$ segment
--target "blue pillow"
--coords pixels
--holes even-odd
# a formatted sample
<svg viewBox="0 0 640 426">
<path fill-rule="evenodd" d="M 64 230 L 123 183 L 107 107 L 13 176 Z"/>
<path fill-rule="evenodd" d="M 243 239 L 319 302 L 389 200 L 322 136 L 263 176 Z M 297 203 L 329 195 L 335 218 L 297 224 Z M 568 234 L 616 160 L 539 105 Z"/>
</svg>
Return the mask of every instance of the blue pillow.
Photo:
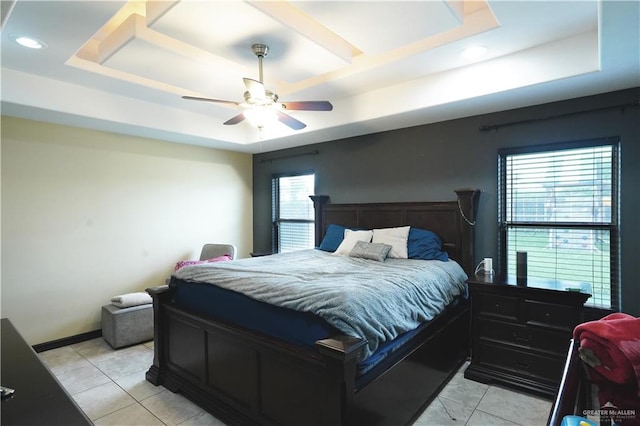
<svg viewBox="0 0 640 426">
<path fill-rule="evenodd" d="M 411 227 L 408 236 L 408 259 L 435 260 L 448 261 L 448 254 L 444 251 L 442 251 L 442 243 L 439 237 L 434 233 L 430 231 L 422 229 Z"/>
<path fill-rule="evenodd" d="M 330 252 L 334 252 L 339 246 L 342 242 L 344 238 L 344 234 L 346 228 L 340 225 L 330 224 L 327 228 L 325 235 L 318 249 Z"/>
</svg>

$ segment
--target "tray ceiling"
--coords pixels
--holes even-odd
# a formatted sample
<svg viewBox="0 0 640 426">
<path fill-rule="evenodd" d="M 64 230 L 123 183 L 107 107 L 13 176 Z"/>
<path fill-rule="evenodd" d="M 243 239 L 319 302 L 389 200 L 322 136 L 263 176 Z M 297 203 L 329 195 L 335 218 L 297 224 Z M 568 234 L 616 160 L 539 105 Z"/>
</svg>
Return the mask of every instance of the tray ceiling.
<svg viewBox="0 0 640 426">
<path fill-rule="evenodd" d="M 3 2 L 2 55 L 2 107 L 5 114 L 246 152 L 259 152 L 527 105 L 640 85 L 637 20 L 632 23 L 640 8 L 636 2 L 447 1 L 219 1 L 182 1 L 81 1 Z M 278 123 L 260 132 L 245 122 L 229 127 L 221 124 L 238 113 L 235 105 L 197 102 L 181 99 L 185 95 L 242 102 L 244 90 L 243 77 L 258 79 L 258 62 L 251 50 L 252 43 L 265 43 L 270 49 L 263 62 L 265 86 L 279 95 L 281 101 L 329 100 L 335 107 L 332 112 L 290 111 L 291 115 L 308 125 L 298 132 Z M 30 52 L 10 41 L 18 34 L 32 35 L 48 44 L 46 49 Z M 480 45 L 488 47 L 486 56 L 469 60 L 459 54 L 464 48 Z M 607 60 L 624 61 L 617 70 L 612 69 Z"/>
</svg>

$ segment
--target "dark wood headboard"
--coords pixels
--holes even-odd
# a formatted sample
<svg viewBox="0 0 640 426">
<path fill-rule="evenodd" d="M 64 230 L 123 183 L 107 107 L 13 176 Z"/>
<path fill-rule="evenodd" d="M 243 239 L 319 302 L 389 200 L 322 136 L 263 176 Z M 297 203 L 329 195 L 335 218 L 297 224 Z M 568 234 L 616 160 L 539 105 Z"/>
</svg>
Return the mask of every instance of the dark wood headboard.
<svg viewBox="0 0 640 426">
<path fill-rule="evenodd" d="M 441 238 L 445 250 L 451 258 L 455 260 L 462 266 L 466 273 L 472 275 L 475 269 L 474 248 L 474 227 L 476 207 L 480 192 L 476 189 L 456 189 L 457 197 L 456 201 L 431 202 L 364 203 L 356 204 L 330 204 L 328 196 L 320 195 L 310 196 L 314 202 L 316 227 L 315 242 L 318 247 L 329 224 L 337 224 L 351 228 L 371 229 L 404 226 L 410 226 L 429 230 L 434 232 Z"/>
</svg>

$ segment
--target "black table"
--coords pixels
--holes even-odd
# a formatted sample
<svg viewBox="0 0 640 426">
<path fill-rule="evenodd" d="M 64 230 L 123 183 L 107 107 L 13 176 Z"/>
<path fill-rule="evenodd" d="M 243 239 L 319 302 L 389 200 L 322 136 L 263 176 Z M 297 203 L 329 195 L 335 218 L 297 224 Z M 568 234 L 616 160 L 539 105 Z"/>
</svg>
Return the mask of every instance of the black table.
<svg viewBox="0 0 640 426">
<path fill-rule="evenodd" d="M 33 350 L 20 335 L 8 319 L 2 318 L 1 323 L 0 345 L 1 349 L 1 385 L 15 390 L 13 397 L 1 401 L 0 422 L 3 426 L 18 425 L 62 425 L 66 426 L 77 425 L 92 425 L 90 421 L 39 358 Z"/>
</svg>

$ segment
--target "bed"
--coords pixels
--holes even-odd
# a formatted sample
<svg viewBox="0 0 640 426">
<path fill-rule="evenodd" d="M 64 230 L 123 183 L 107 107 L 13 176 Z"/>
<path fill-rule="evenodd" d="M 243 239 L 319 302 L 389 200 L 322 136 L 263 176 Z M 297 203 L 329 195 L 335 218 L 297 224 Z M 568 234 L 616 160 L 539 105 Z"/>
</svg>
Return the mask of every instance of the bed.
<svg viewBox="0 0 640 426">
<path fill-rule="evenodd" d="M 148 381 L 184 395 L 228 424 L 341 425 L 411 424 L 467 358 L 469 338 L 469 307 L 464 295 L 452 298 L 444 310 L 412 330 L 389 334 L 388 340 L 372 345 L 371 338 L 360 338 L 337 323 L 319 320 L 313 315 L 301 320 L 319 333 L 311 341 L 277 334 L 227 316 L 223 311 L 232 302 L 225 299 L 229 294 L 216 293 L 212 298 L 222 300 L 214 312 L 205 311 L 209 304 L 201 293 L 189 301 L 186 284 L 208 291 L 218 286 L 205 285 L 195 278 L 205 268 L 189 267 L 184 274 L 177 273 L 172 277 L 170 285 L 147 289 L 154 301 L 154 362 L 146 376 Z M 454 201 L 351 204 L 330 204 L 327 196 L 313 196 L 316 227 L 316 245 L 320 246 L 330 225 L 340 225 L 350 229 L 378 229 L 408 226 L 435 231 L 448 255 L 468 274 L 473 273 L 474 219 L 479 190 L 462 188 Z M 281 254 L 268 257 L 229 262 L 230 270 L 246 264 L 275 262 Z M 281 309 L 250 297 L 256 305 L 246 309 L 255 312 Z M 378 351 L 393 343 L 393 348 L 374 362 L 367 364 Z M 318 251 L 310 255 L 321 257 L 327 255 Z M 266 272 L 265 280 L 277 272 Z M 232 314 L 239 309 L 229 308 L 227 313 Z"/>
</svg>

